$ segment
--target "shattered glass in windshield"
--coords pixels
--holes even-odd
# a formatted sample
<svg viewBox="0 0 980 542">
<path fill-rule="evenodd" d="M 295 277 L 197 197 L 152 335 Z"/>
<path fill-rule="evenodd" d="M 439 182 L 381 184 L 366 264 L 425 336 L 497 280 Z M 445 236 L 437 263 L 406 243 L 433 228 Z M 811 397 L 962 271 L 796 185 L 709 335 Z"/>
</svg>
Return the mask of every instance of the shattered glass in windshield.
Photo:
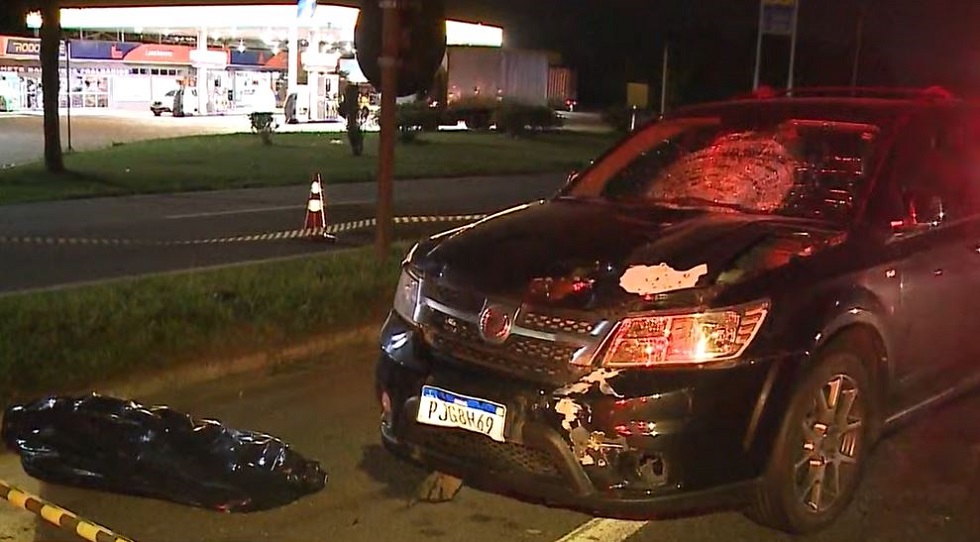
<svg viewBox="0 0 980 542">
<path fill-rule="evenodd" d="M 728 129 L 720 124 L 702 124 L 676 131 L 628 158 L 603 184 L 599 196 L 617 201 L 644 202 L 662 206 L 777 214 L 840 221 L 850 218 L 870 166 L 878 129 L 873 125 L 809 120 L 789 120 L 765 129 Z"/>
</svg>

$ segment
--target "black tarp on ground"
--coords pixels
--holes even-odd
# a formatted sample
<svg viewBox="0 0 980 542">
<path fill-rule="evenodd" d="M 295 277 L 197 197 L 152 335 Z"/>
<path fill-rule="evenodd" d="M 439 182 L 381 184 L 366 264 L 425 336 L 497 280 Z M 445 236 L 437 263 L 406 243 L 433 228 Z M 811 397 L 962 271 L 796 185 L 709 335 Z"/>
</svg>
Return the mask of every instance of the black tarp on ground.
<svg viewBox="0 0 980 542">
<path fill-rule="evenodd" d="M 144 406 L 136 402 L 94 395 L 79 397 L 50 397 L 27 404 L 10 406 L 5 412 L 0 437 L 7 446 L 19 454 L 24 469 L 30 476 L 48 482 L 163 499 L 185 504 L 232 512 L 249 512 L 277 507 L 323 489 L 327 479 L 318 462 L 306 459 L 277 438 L 264 434 L 232 429 L 212 420 L 197 420 L 164 406 Z"/>
</svg>

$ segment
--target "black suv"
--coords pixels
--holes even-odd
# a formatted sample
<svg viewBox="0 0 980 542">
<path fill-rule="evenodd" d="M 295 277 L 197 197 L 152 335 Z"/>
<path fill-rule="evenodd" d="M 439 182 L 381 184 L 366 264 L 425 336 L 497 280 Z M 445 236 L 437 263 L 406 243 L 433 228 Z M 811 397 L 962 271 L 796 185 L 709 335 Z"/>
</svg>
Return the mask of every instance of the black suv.
<svg viewBox="0 0 980 542">
<path fill-rule="evenodd" d="M 376 389 L 382 406 L 381 434 L 387 449 L 475 485 L 610 517 L 647 518 L 719 507 L 740 507 L 760 523 L 791 532 L 808 532 L 829 524 L 849 503 L 874 444 L 884 431 L 918 410 L 964 391 L 980 381 L 980 344 L 973 335 L 980 327 L 972 317 L 980 302 L 980 110 L 939 90 L 812 89 L 689 107 L 640 128 L 575 177 L 552 199 L 523 205 L 420 242 L 406 256 L 391 314 L 382 330 Z"/>
</svg>

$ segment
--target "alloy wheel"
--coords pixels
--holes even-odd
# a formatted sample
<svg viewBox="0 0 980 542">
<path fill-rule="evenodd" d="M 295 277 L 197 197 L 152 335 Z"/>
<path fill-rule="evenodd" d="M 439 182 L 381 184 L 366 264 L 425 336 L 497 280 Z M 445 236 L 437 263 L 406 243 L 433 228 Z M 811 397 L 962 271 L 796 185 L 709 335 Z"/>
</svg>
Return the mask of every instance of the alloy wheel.
<svg viewBox="0 0 980 542">
<path fill-rule="evenodd" d="M 835 374 L 816 392 L 802 421 L 801 447 L 794 465 L 795 495 L 804 508 L 815 515 L 826 512 L 846 496 L 859 474 L 859 462 L 863 449 L 863 427 L 866 422 L 865 400 L 855 379 L 845 374 Z"/>
</svg>

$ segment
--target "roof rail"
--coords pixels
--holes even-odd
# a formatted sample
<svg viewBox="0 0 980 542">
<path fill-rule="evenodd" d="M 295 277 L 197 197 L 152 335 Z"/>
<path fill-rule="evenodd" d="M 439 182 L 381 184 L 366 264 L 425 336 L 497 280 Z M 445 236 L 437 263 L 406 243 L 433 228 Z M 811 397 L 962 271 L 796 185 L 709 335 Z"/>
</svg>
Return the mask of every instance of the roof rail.
<svg viewBox="0 0 980 542">
<path fill-rule="evenodd" d="M 916 99 L 934 101 L 954 100 L 956 96 L 941 86 L 933 86 L 926 88 L 864 87 L 806 87 L 775 90 L 770 87 L 760 87 L 756 92 L 744 97 L 759 99 L 786 97 L 850 97 L 892 99 Z"/>
</svg>

